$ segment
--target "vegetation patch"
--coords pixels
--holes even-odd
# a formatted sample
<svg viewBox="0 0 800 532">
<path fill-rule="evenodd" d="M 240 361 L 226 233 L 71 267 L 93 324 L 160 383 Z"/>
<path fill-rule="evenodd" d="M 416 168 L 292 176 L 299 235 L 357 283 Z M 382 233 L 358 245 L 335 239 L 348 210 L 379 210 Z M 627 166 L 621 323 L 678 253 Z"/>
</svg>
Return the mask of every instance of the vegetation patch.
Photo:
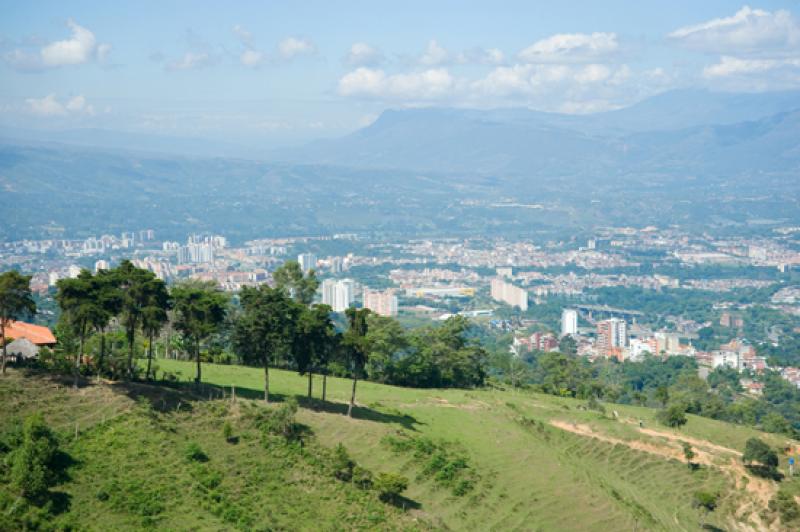
<svg viewBox="0 0 800 532">
<path fill-rule="evenodd" d="M 453 496 L 461 497 L 474 490 L 479 478 L 478 474 L 471 465 L 467 453 L 455 443 L 422 436 L 412 436 L 404 432 L 399 432 L 394 435 L 389 435 L 383 438 L 383 443 L 390 448 L 393 452 L 410 455 L 413 461 L 421 467 L 419 479 L 432 479 L 437 485 L 450 490 Z"/>
</svg>

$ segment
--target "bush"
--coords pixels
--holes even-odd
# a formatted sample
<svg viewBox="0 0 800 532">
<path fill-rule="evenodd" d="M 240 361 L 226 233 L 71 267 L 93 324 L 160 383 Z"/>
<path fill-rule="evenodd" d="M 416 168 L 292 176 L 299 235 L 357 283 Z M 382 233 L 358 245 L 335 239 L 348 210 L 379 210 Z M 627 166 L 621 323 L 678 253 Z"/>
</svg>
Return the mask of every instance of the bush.
<svg viewBox="0 0 800 532">
<path fill-rule="evenodd" d="M 26 418 L 23 426 L 22 437 L 18 447 L 12 451 L 9 460 L 11 464 L 10 479 L 11 486 L 22 496 L 31 501 L 40 501 L 47 495 L 49 487 L 55 483 L 56 475 L 54 468 L 54 460 L 58 451 L 58 443 L 54 435 L 43 419 L 40 414 L 34 414 Z"/>
<path fill-rule="evenodd" d="M 370 489 L 373 485 L 373 476 L 372 472 L 362 467 L 356 465 L 353 469 L 352 474 L 352 482 L 358 487 L 365 490 Z"/>
<path fill-rule="evenodd" d="M 774 497 L 770 500 L 769 505 L 770 510 L 777 512 L 780 516 L 782 523 L 786 525 L 800 518 L 800 507 L 792 495 L 783 490 L 779 490 Z"/>
<path fill-rule="evenodd" d="M 432 478 L 437 485 L 449 488 L 454 496 L 462 496 L 473 489 L 478 478 L 476 473 L 471 467 L 466 454 L 453 444 L 445 441 L 437 441 L 424 437 L 414 437 L 399 433 L 401 437 L 391 436 L 384 437 L 383 442 L 396 452 L 411 453 L 416 462 L 420 464 L 421 468 L 420 478 Z"/>
<path fill-rule="evenodd" d="M 408 486 L 408 479 L 400 475 L 392 473 L 380 473 L 374 483 L 374 488 L 378 493 L 381 500 L 385 502 L 396 502 L 402 493 Z"/>
<path fill-rule="evenodd" d="M 207 462 L 209 458 L 199 445 L 195 442 L 190 442 L 187 446 L 185 451 L 185 455 L 186 459 L 190 461 L 201 462 Z"/>
<path fill-rule="evenodd" d="M 663 424 L 673 428 L 677 428 L 687 423 L 687 418 L 685 414 L 686 410 L 685 405 L 678 403 L 672 403 L 663 409 L 659 410 L 656 415 L 658 421 Z"/>
<path fill-rule="evenodd" d="M 282 436 L 287 440 L 294 440 L 300 435 L 300 427 L 295 418 L 298 408 L 298 403 L 294 398 L 290 398 L 275 409 L 263 422 L 263 430 L 270 434 Z"/>
<path fill-rule="evenodd" d="M 353 474 L 355 463 L 350 457 L 345 448 L 340 442 L 334 450 L 332 462 L 334 473 L 334 477 L 345 482 L 349 482 L 353 478 Z"/>
<path fill-rule="evenodd" d="M 223 425 L 223 435 L 226 441 L 230 442 L 233 441 L 233 428 L 230 422 L 226 420 Z"/>
<path fill-rule="evenodd" d="M 712 511 L 716 509 L 718 496 L 717 494 L 701 491 L 699 491 L 694 494 L 693 501 L 693 506 L 697 508 L 701 508 L 707 511 Z"/>
</svg>

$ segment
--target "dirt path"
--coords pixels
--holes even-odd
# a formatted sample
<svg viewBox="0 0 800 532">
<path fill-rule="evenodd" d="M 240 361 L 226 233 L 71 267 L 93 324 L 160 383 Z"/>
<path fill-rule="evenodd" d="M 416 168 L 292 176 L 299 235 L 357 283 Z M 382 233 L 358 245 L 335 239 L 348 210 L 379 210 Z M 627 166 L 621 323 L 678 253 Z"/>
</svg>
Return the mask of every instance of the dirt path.
<svg viewBox="0 0 800 532">
<path fill-rule="evenodd" d="M 663 438 L 675 444 L 660 445 L 656 443 L 633 440 L 625 440 L 601 433 L 584 424 L 579 424 L 558 420 L 551 420 L 550 424 L 555 427 L 579 435 L 593 438 L 612 444 L 624 445 L 630 448 L 669 459 L 685 460 L 680 442 L 687 442 L 693 446 L 696 455 L 693 461 L 697 463 L 718 468 L 729 478 L 736 489 L 746 492 L 746 497 L 734 512 L 737 522 L 732 524 L 739 530 L 778 530 L 775 523 L 765 524 L 759 515 L 761 510 L 765 509 L 777 490 L 776 484 L 772 481 L 751 475 L 740 461 L 741 452 L 703 440 L 652 429 L 638 428 L 639 432 L 651 437 Z"/>
</svg>

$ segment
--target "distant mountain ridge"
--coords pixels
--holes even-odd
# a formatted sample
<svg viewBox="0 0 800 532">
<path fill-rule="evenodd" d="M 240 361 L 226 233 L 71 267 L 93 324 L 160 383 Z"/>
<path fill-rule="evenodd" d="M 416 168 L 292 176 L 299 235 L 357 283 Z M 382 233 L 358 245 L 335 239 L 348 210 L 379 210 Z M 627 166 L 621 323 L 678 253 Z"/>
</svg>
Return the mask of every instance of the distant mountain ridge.
<svg viewBox="0 0 800 532">
<path fill-rule="evenodd" d="M 613 171 L 662 171 L 676 159 L 685 165 L 695 160 L 697 167 L 690 170 L 717 172 L 729 170 L 729 160 L 716 160 L 708 154 L 727 156 L 726 146 L 736 145 L 735 159 L 747 169 L 758 171 L 766 169 L 763 149 L 780 158 L 774 161 L 792 167 L 798 160 L 797 111 L 800 107 L 800 92 L 760 94 L 732 94 L 701 91 L 672 91 L 624 109 L 588 115 L 566 115 L 519 109 L 471 110 L 444 108 L 387 110 L 370 126 L 338 139 L 317 141 L 303 147 L 275 152 L 274 157 L 284 161 L 357 167 L 398 168 L 425 171 L 527 174 L 578 172 L 591 168 Z"/>
</svg>

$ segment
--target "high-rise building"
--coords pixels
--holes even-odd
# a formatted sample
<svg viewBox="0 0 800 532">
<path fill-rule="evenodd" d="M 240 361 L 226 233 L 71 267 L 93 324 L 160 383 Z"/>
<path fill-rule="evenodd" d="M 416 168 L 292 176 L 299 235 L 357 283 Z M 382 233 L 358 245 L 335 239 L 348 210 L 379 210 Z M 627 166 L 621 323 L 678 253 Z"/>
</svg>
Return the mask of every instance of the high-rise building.
<svg viewBox="0 0 800 532">
<path fill-rule="evenodd" d="M 365 288 L 363 294 L 363 307 L 369 309 L 379 315 L 388 317 L 397 316 L 398 312 L 398 299 L 394 291 L 390 289 L 385 291 L 376 291 Z"/>
<path fill-rule="evenodd" d="M 657 332 L 654 334 L 657 344 L 657 351 L 653 354 L 663 354 L 672 355 L 680 353 L 680 337 L 678 333 L 670 332 Z"/>
<path fill-rule="evenodd" d="M 561 319 L 561 336 L 573 335 L 577 334 L 578 312 L 573 309 L 563 309 Z"/>
<path fill-rule="evenodd" d="M 521 311 L 526 311 L 528 307 L 528 296 L 527 291 L 501 279 L 497 278 L 491 280 L 491 297 L 495 300 L 503 302 L 509 305 L 519 307 Z"/>
<path fill-rule="evenodd" d="M 610 319 L 597 322 L 597 349 L 599 353 L 607 356 L 616 350 L 623 348 L 627 345 L 627 324 L 624 320 L 617 318 Z"/>
<path fill-rule="evenodd" d="M 326 279 L 321 283 L 322 299 L 323 304 L 330 305 L 335 312 L 342 312 L 351 306 L 354 300 L 354 281 L 350 279 L 337 280 L 333 279 Z"/>
<path fill-rule="evenodd" d="M 303 253 L 298 255 L 297 260 L 300 266 L 301 270 L 305 273 L 307 273 L 311 270 L 316 268 L 317 258 L 315 254 L 309 253 Z"/>
<path fill-rule="evenodd" d="M 496 270 L 496 274 L 498 277 L 511 279 L 513 276 L 513 268 L 511 267 L 497 267 Z"/>
</svg>

